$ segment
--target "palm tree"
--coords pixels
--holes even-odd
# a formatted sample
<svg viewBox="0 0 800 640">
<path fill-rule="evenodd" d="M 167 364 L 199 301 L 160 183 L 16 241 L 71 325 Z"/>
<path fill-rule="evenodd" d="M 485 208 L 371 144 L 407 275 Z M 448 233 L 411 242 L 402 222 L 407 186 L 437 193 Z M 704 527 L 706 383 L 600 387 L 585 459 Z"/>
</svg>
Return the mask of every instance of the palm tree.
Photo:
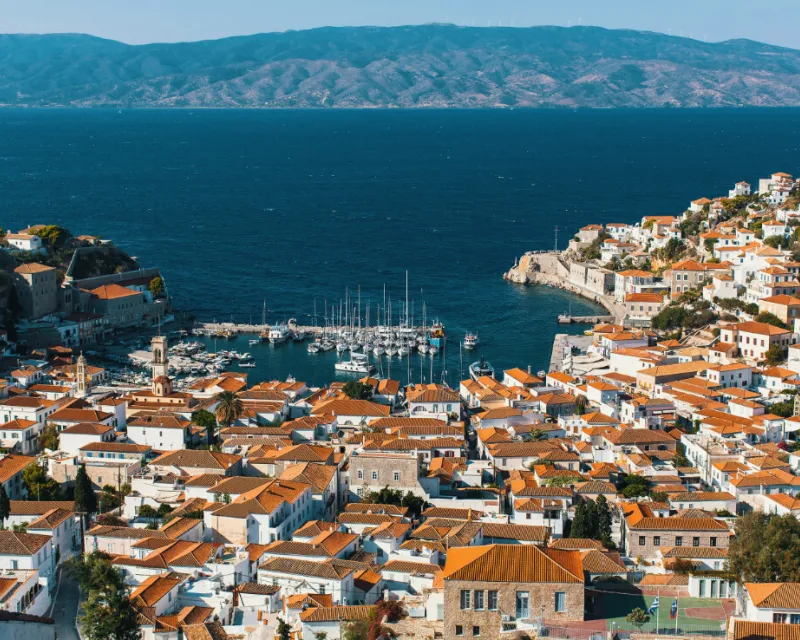
<svg viewBox="0 0 800 640">
<path fill-rule="evenodd" d="M 214 396 L 214 400 L 217 404 L 215 414 L 218 424 L 222 427 L 230 427 L 232 423 L 242 415 L 244 411 L 242 400 L 233 392 L 229 391 L 224 391 Z"/>
</svg>

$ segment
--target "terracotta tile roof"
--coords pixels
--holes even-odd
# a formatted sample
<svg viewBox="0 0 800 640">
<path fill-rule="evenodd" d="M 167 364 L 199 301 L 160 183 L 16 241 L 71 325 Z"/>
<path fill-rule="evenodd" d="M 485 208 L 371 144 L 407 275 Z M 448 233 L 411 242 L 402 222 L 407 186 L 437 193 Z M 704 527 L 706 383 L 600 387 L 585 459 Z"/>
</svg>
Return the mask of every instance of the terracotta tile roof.
<svg viewBox="0 0 800 640">
<path fill-rule="evenodd" d="M 191 424 L 189 420 L 172 414 L 153 413 L 151 414 L 137 414 L 127 421 L 128 426 L 165 429 L 184 429 Z"/>
<path fill-rule="evenodd" d="M 645 574 L 645 575 L 639 584 L 643 586 L 687 586 L 689 577 L 688 575 L 678 574 Z"/>
<path fill-rule="evenodd" d="M 13 431 L 29 429 L 37 424 L 36 422 L 22 419 L 17 419 L 8 422 L 4 424 L 0 425 L 0 430 L 9 431 Z"/>
<path fill-rule="evenodd" d="M 583 571 L 596 574 L 607 574 L 628 572 L 618 553 L 608 552 L 604 552 L 593 549 L 581 551 L 581 564 Z"/>
<path fill-rule="evenodd" d="M 368 619 L 375 607 L 371 605 L 341 605 L 330 607 L 312 607 L 300 613 L 300 618 L 304 623 L 364 620 Z"/>
<path fill-rule="evenodd" d="M 288 558 L 270 558 L 258 568 L 267 571 L 295 575 L 324 578 L 334 580 L 340 580 L 354 571 L 352 569 L 330 561 L 320 562 L 303 560 Z"/>
<path fill-rule="evenodd" d="M 546 552 L 535 545 L 491 545 L 485 546 L 454 548 L 448 552 L 443 576 L 445 580 L 478 581 L 522 583 L 583 583 L 584 579 L 580 566 L 580 559 L 577 552 L 549 550 L 552 554 Z"/>
<path fill-rule="evenodd" d="M 380 572 L 386 572 L 407 573 L 413 575 L 433 575 L 442 571 L 442 568 L 438 565 L 421 562 L 398 560 L 390 560 L 380 568 Z"/>
<path fill-rule="evenodd" d="M 322 494 L 329 488 L 337 473 L 337 467 L 332 465 L 326 465 L 309 462 L 299 462 L 294 464 L 288 465 L 280 475 L 279 479 L 295 481 L 311 485 L 313 494 Z"/>
<path fill-rule="evenodd" d="M 306 523 L 294 532 L 293 537 L 306 537 L 313 538 L 326 531 L 333 531 L 337 530 L 339 525 L 335 523 L 317 520 L 313 520 Z"/>
<path fill-rule="evenodd" d="M 663 558 L 707 559 L 724 559 L 728 557 L 728 550 L 717 547 L 707 547 L 682 546 L 678 547 L 665 547 L 660 549 Z"/>
<path fill-rule="evenodd" d="M 605 435 L 605 439 L 618 446 L 640 444 L 674 444 L 675 440 L 661 430 L 631 428 L 613 431 Z"/>
<path fill-rule="evenodd" d="M 341 513 L 336 517 L 337 523 L 344 524 L 356 524 L 379 525 L 386 522 L 395 522 L 399 520 L 399 517 L 379 514 L 355 513 Z"/>
<path fill-rule="evenodd" d="M 0 483 L 4 483 L 12 477 L 23 470 L 27 466 L 35 462 L 35 458 L 27 456 L 13 454 L 9 454 L 0 460 Z"/>
<path fill-rule="evenodd" d="M 755 606 L 760 608 L 781 609 L 797 609 L 800 604 L 800 583 L 755 583 L 749 582 L 744 584 L 752 601 Z"/>
<path fill-rule="evenodd" d="M 77 409 L 67 408 L 56 412 L 50 415 L 49 420 L 55 422 L 95 423 L 103 422 L 114 416 L 109 413 L 101 411 L 89 409 Z"/>
<path fill-rule="evenodd" d="M 168 538 L 163 532 L 139 528 L 120 526 L 115 526 L 97 525 L 87 531 L 85 535 L 123 539 L 142 539 L 151 537 L 160 538 Z"/>
<path fill-rule="evenodd" d="M 732 631 L 728 636 L 729 640 L 800 640 L 800 625 L 796 624 L 792 624 L 761 622 L 753 622 L 739 619 L 731 618 Z"/>
<path fill-rule="evenodd" d="M 770 336 L 791 333 L 790 329 L 784 329 L 767 323 L 752 321 L 738 323 L 733 328 L 739 331 L 753 334 Z"/>
<path fill-rule="evenodd" d="M 0 530 L 0 554 L 5 555 L 14 555 L 27 556 L 35 554 L 51 540 L 51 536 L 25 533 L 16 533 L 12 531 L 4 530 Z"/>
<path fill-rule="evenodd" d="M 186 625 L 182 627 L 182 632 L 185 640 L 228 640 L 229 636 L 223 627 L 222 623 L 217 621 L 192 625 Z"/>
<path fill-rule="evenodd" d="M 595 550 L 600 551 L 604 550 L 602 543 L 596 540 L 585 538 L 560 538 L 552 541 L 550 547 L 555 549 L 574 550 Z"/>
<path fill-rule="evenodd" d="M 380 417 L 389 416 L 391 407 L 364 400 L 351 400 L 335 399 L 322 402 L 314 407 L 311 412 L 313 415 L 324 414 L 330 414 L 336 416 L 357 416 Z"/>
<path fill-rule="evenodd" d="M 112 283 L 98 287 L 90 291 L 91 295 L 101 299 L 109 300 L 133 296 L 142 296 L 140 292 L 134 290 L 117 284 Z"/>
<path fill-rule="evenodd" d="M 222 477 L 206 492 L 212 494 L 220 494 L 239 495 L 270 484 L 273 480 L 269 478 L 244 476 L 235 476 L 231 477 Z"/>
<path fill-rule="evenodd" d="M 171 466 L 193 468 L 201 468 L 226 470 L 242 459 L 240 455 L 227 454 L 206 450 L 175 450 L 177 451 L 166 452 L 154 460 L 151 464 L 157 466 Z"/>
<path fill-rule="evenodd" d="M 253 513 L 264 514 L 274 513 L 283 503 L 294 504 L 310 487 L 306 484 L 292 481 L 272 479 L 269 483 L 242 494 L 233 502 L 216 510 L 213 516 L 239 518 L 247 518 Z"/>
<path fill-rule="evenodd" d="M 547 452 L 560 449 L 559 445 L 555 444 L 551 441 L 534 441 L 532 442 L 511 442 L 490 444 L 487 448 L 489 453 L 494 457 L 498 457 L 502 458 L 507 457 L 538 457 Z"/>
<path fill-rule="evenodd" d="M 73 501 L 32 501 L 10 500 L 10 515 L 33 515 L 40 516 L 56 509 L 74 511 L 75 505 Z"/>
<path fill-rule="evenodd" d="M 506 540 L 515 540 L 533 542 L 545 543 L 549 537 L 550 533 L 549 527 L 543 526 L 514 524 L 494 523 L 482 523 L 482 531 L 484 538 Z"/>
<path fill-rule="evenodd" d="M 63 509 L 58 508 L 52 509 L 27 525 L 27 530 L 47 530 L 54 529 L 67 520 L 74 519 L 76 513 L 71 509 Z"/>
<path fill-rule="evenodd" d="M 31 274 L 42 273 L 57 270 L 54 268 L 38 263 L 29 263 L 20 265 L 14 269 L 15 273 L 22 274 Z M 8 234 L 12 237 L 19 234 Z"/>
<path fill-rule="evenodd" d="M 61 431 L 61 434 L 86 435 L 103 435 L 114 430 L 113 426 L 87 422 L 83 422 L 72 425 Z"/>
<path fill-rule="evenodd" d="M 183 582 L 184 578 L 175 573 L 168 572 L 163 574 L 150 576 L 143 581 L 132 593 L 130 597 L 132 603 L 136 606 L 142 606 L 149 607 L 153 606 L 173 589 Z"/>
<path fill-rule="evenodd" d="M 333 557 L 340 553 L 358 539 L 358 535 L 345 533 L 338 531 L 323 531 L 309 542 L 283 541 L 276 541 L 268 545 L 266 550 L 269 554 L 291 556 Z"/>
<path fill-rule="evenodd" d="M 260 595 L 272 595 L 278 592 L 281 589 L 279 585 L 270 585 L 248 582 L 239 584 L 235 587 L 234 591 L 238 593 L 242 593 Z"/>
<path fill-rule="evenodd" d="M 203 524 L 200 519 L 184 517 L 176 517 L 160 527 L 159 531 L 166 533 L 168 537 L 175 539 L 184 534 L 190 531 L 194 528 Z"/>
<path fill-rule="evenodd" d="M 466 520 L 480 519 L 484 514 L 483 512 L 467 508 L 443 507 L 429 507 L 422 512 L 422 517 L 427 518 L 444 518 Z"/>
<path fill-rule="evenodd" d="M 322 607 L 333 607 L 332 594 L 302 593 L 290 595 L 286 598 L 286 606 L 290 609 L 299 609 L 306 605 L 313 607 L 317 606 Z"/>
</svg>

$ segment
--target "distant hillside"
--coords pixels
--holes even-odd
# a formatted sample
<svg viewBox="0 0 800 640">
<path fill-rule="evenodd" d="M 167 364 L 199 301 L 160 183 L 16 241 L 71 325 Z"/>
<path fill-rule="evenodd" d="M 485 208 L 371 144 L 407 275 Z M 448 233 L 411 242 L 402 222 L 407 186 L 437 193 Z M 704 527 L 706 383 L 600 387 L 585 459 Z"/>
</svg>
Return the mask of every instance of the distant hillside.
<svg viewBox="0 0 800 640">
<path fill-rule="evenodd" d="M 134 46 L 84 35 L 0 35 L 0 106 L 225 107 L 567 107 L 732 106 L 800 106 L 800 52 L 741 39 L 712 44 L 653 33 L 588 27 L 466 28 L 444 25 L 430 25 L 389 28 L 327 28 L 188 43 Z"/>
</svg>

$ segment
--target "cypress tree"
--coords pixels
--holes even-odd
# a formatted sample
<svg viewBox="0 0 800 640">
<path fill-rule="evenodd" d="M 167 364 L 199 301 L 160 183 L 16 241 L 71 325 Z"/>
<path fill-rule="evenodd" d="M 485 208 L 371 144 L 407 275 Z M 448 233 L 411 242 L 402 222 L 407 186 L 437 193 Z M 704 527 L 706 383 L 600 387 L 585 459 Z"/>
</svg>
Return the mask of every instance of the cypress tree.
<svg viewBox="0 0 800 640">
<path fill-rule="evenodd" d="M 78 470 L 76 477 L 75 494 L 75 501 L 76 511 L 88 514 L 97 512 L 97 499 L 87 474 L 83 465 L 81 465 Z"/>
<path fill-rule="evenodd" d="M 606 546 L 611 542 L 612 522 L 612 515 L 607 500 L 604 495 L 600 495 L 597 499 L 596 504 L 597 538 Z"/>
<path fill-rule="evenodd" d="M 4 528 L 4 521 L 9 517 L 10 513 L 10 501 L 6 491 L 4 485 L 0 484 L 0 528 Z"/>
</svg>

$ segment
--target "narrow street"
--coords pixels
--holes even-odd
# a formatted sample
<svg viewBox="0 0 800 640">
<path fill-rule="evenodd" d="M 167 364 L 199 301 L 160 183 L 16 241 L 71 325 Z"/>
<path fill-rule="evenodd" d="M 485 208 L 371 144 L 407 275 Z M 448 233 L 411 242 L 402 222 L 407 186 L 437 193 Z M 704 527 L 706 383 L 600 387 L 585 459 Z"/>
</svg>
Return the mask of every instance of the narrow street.
<svg viewBox="0 0 800 640">
<path fill-rule="evenodd" d="M 51 616 L 55 621 L 55 625 L 59 640 L 80 640 L 75 625 L 80 596 L 78 584 L 63 568 L 60 573 L 60 584 L 54 600 Z"/>
</svg>

